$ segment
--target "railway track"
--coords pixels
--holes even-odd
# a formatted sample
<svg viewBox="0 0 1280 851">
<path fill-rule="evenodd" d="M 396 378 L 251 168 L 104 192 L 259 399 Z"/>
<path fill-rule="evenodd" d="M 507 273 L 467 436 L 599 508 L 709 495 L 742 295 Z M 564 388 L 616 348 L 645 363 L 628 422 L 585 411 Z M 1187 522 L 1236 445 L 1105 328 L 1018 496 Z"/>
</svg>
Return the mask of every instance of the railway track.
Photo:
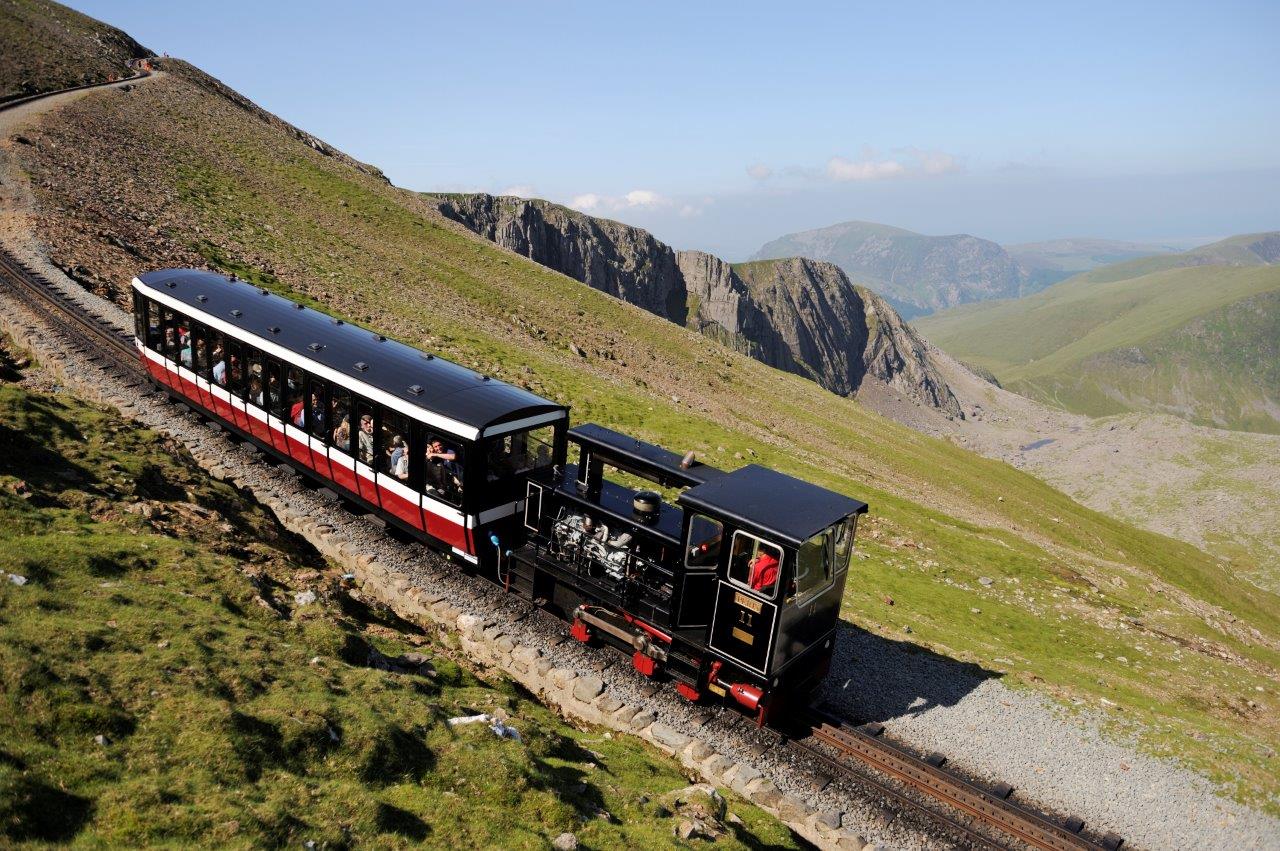
<svg viewBox="0 0 1280 851">
<path fill-rule="evenodd" d="M 785 742 L 825 769 L 828 780 L 845 775 L 872 787 L 887 800 L 928 820 L 948 835 L 975 848 L 1005 849 L 1023 847 L 1055 851 L 1118 851 L 1124 840 L 1110 832 L 1095 842 L 1081 834 L 1082 823 L 1069 818 L 1064 826 L 1008 801 L 1009 788 L 987 791 L 941 768 L 942 761 L 920 759 L 878 738 L 878 724 L 856 728 L 813 712 Z M 131 334 L 116 329 L 106 317 L 74 300 L 43 276 L 0 247 L 0 288 L 62 333 L 79 356 L 97 366 L 129 388 L 139 388 L 146 382 Z M 1 110 L 63 92 L 49 92 L 0 105 Z M 922 802 L 921 796 L 952 811 L 948 812 Z M 976 828 L 977 824 L 1002 836 L 1002 840 Z M 900 786 L 917 794 L 906 794 Z"/>
<path fill-rule="evenodd" d="M 142 383 L 140 362 L 131 336 L 112 327 L 105 317 L 74 301 L 43 276 L 27 267 L 5 250 L 0 250 L 0 283 L 9 294 L 64 334 L 78 354 L 125 382 L 127 387 L 136 387 Z"/>
<path fill-rule="evenodd" d="M 875 786 L 879 792 L 909 810 L 921 814 L 946 831 L 977 848 L 1027 847 L 1047 851 L 1118 851 L 1124 840 L 1112 832 L 1094 840 L 1082 834 L 1083 821 L 1070 817 L 1060 824 L 1008 800 L 1013 788 L 1002 785 L 990 791 L 941 768 L 946 760 L 937 754 L 921 759 L 879 738 L 884 727 L 875 723 L 856 728 L 812 710 L 804 719 L 791 744 L 837 775 L 852 774 L 860 781 Z M 925 804 L 895 787 L 895 782 L 961 815 L 960 820 Z M 1004 842 L 970 825 L 979 825 L 1003 837 Z"/>
</svg>

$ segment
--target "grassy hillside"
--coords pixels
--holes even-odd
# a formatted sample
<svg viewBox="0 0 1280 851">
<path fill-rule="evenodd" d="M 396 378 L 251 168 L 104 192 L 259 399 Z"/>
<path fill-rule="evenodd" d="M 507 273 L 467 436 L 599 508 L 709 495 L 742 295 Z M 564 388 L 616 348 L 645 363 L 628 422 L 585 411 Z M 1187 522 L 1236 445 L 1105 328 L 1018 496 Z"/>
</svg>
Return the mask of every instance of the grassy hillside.
<svg viewBox="0 0 1280 851">
<path fill-rule="evenodd" d="M 845 601 L 844 617 L 871 630 L 909 640 L 1010 673 L 1010 680 L 1095 706 L 1117 705 L 1116 722 L 1143 721 L 1148 747 L 1180 753 L 1245 797 L 1268 797 L 1280 788 L 1265 753 L 1280 744 L 1280 727 L 1269 690 L 1280 675 L 1280 598 L 1235 582 L 1225 566 L 1195 549 L 1089 511 L 1031 476 L 896 425 L 799 377 L 779 372 L 502 249 L 439 217 L 424 200 L 318 152 L 214 94 L 179 63 L 169 63 L 170 73 L 123 95 L 85 97 L 47 120 L 20 153 L 42 206 L 41 235 L 60 264 L 82 264 L 89 279 L 124 282 L 140 268 L 205 262 L 303 298 L 490 373 L 573 404 L 576 421 L 597 421 L 729 467 L 757 460 L 869 501 L 874 513 L 863 530 L 865 546 Z"/>
<path fill-rule="evenodd" d="M 1006 250 L 1029 275 L 1029 293 L 1038 290 L 1079 273 L 1103 266 L 1151 256 L 1175 253 L 1179 250 L 1163 245 L 1135 243 L 1103 239 L 1069 238 L 1035 243 L 1027 243 L 1005 246 Z"/>
<path fill-rule="evenodd" d="M 128 60 L 150 56 L 150 52 L 121 31 L 61 5 L 33 0 L 0 0 L 0 101 L 13 97 L 101 81 L 130 74 Z"/>
<path fill-rule="evenodd" d="M 1075 282 L 1104 283 L 1134 278 L 1151 273 L 1186 267 L 1211 265 L 1224 266 L 1263 266 L 1280 262 L 1280 232 L 1264 232 L 1236 236 L 1183 252 L 1140 258 L 1099 268 L 1071 279 Z"/>
<path fill-rule="evenodd" d="M 1117 278 L 1119 267 L 1108 267 L 1070 280 L 1027 298 L 962 307 L 916 322 L 923 335 L 952 355 L 992 370 L 1006 388 L 1083 413 L 1102 415 L 1134 410 L 1174 413 L 1202 425 L 1280 433 L 1280 265 L 1195 265 Z M 1126 269 L 1167 262 L 1168 256 L 1120 264 Z M 1221 255 L 1245 249 L 1238 244 L 1219 248 Z"/>
<path fill-rule="evenodd" d="M 175 446 L 70 396 L 11 383 L 17 376 L 7 367 L 0 388 L 0 846 L 72 842 L 83 847 L 233 846 L 520 847 L 542 848 L 563 830 L 592 847 L 673 847 L 679 808 L 662 795 L 687 786 L 678 765 L 634 740 L 574 729 L 509 682 L 481 680 L 454 661 L 454 651 L 421 631 L 351 599 L 321 558 L 233 488 L 210 480 Z M 790 831 L 751 805 L 732 804 L 743 823 L 725 826 L 729 848 L 794 847 Z M 450 728 L 447 718 L 481 712 L 505 713 L 523 741 L 499 739 L 484 725 Z M 319 599 L 300 605 L 295 595 L 306 590 Z"/>
</svg>

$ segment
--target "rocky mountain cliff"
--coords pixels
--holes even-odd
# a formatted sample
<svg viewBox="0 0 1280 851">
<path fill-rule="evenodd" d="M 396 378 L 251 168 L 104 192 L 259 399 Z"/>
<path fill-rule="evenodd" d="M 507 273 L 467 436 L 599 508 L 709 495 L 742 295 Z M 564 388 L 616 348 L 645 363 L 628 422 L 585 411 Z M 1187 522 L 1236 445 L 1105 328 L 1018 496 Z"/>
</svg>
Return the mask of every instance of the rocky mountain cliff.
<svg viewBox="0 0 1280 851">
<path fill-rule="evenodd" d="M 614 221 L 592 217 L 543 200 L 481 194 L 432 195 L 441 212 L 479 235 L 601 291 L 629 302 L 679 324 L 686 324 L 686 298 L 674 251 L 646 231 Z"/>
<path fill-rule="evenodd" d="M 866 288 L 853 286 L 846 275 L 833 264 L 800 257 L 741 264 L 733 267 L 755 301 L 762 306 L 773 328 L 779 329 L 787 345 L 801 364 L 823 378 L 821 383 L 838 393 L 853 395 L 868 374 L 918 402 L 939 409 L 951 417 L 964 418 L 959 403 L 932 361 L 927 345 L 886 301 Z"/>
<path fill-rule="evenodd" d="M 880 224 L 853 221 L 788 235 L 765 244 L 752 258 L 759 260 L 801 256 L 834 263 L 856 282 L 870 287 L 883 296 L 906 319 L 967 302 L 1023 295 L 1028 279 L 1026 273 L 999 244 L 968 235 L 928 236 Z"/>
<path fill-rule="evenodd" d="M 921 404 L 936 408 L 953 417 L 964 416 L 956 399 L 930 361 L 927 347 L 886 301 L 854 284 L 833 264 L 797 258 L 735 267 L 712 255 L 695 251 L 676 252 L 641 229 L 586 215 L 543 200 L 473 194 L 428 195 L 442 213 L 480 235 L 544 265 L 676 323 L 690 327 L 771 366 L 805 376 L 841 395 L 855 395 L 868 374 Z"/>
</svg>

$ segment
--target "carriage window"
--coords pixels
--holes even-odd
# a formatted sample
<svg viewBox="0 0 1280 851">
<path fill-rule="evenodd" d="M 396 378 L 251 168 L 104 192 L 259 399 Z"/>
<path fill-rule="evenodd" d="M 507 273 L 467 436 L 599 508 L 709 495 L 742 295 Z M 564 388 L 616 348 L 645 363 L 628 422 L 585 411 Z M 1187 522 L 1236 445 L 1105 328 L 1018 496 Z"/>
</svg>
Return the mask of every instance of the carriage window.
<svg viewBox="0 0 1280 851">
<path fill-rule="evenodd" d="M 381 454 L 377 472 L 385 473 L 403 482 L 408 482 L 410 461 L 410 439 L 408 418 L 394 410 L 382 408 L 379 426 L 379 450 Z"/>
<path fill-rule="evenodd" d="M 350 454 L 351 450 L 351 438 L 352 426 L 350 418 L 351 406 L 351 398 L 348 391 L 335 387 L 330 395 L 330 415 L 329 420 L 334 426 L 331 435 L 331 445 L 342 452 Z"/>
<path fill-rule="evenodd" d="M 370 467 L 374 466 L 374 414 L 372 405 L 362 400 L 358 400 L 355 405 L 357 426 L 356 439 L 358 454 L 358 461 Z"/>
<path fill-rule="evenodd" d="M 729 567 L 729 577 L 732 581 L 768 596 L 774 595 L 781 567 L 782 557 L 782 550 L 775 545 L 761 540 L 751 535 L 738 531 L 734 535 Z"/>
<path fill-rule="evenodd" d="M 247 377 L 246 401 L 260 408 L 265 408 L 265 387 L 266 381 L 263 355 L 256 348 L 246 347 Z"/>
<path fill-rule="evenodd" d="M 810 595 L 828 586 L 832 576 L 830 549 L 831 530 L 827 529 L 809 539 L 799 549 L 796 563 L 795 578 L 789 591 L 788 598 L 803 602 Z"/>
<path fill-rule="evenodd" d="M 495 438 L 489 443 L 488 456 L 488 475 L 490 482 L 551 465 L 553 457 L 554 437 L 554 426 L 549 425 Z"/>
<path fill-rule="evenodd" d="M 298 428 L 305 428 L 306 405 L 304 397 L 303 372 L 298 368 L 293 366 L 286 366 L 284 371 L 285 381 L 285 410 L 288 415 L 288 423 Z"/>
<path fill-rule="evenodd" d="M 713 567 L 717 562 L 720 550 L 724 528 L 721 522 L 701 514 L 694 514 L 690 522 L 688 540 L 688 548 L 686 552 L 686 564 L 691 567 Z"/>
<path fill-rule="evenodd" d="M 272 358 L 264 356 L 263 360 L 265 377 L 264 386 L 264 391 L 269 413 L 278 418 L 283 419 L 285 412 L 285 399 L 281 384 L 281 370 L 280 363 Z"/>
<path fill-rule="evenodd" d="M 132 296 L 133 311 L 135 322 L 135 337 L 146 343 L 147 337 L 145 333 L 146 327 L 146 308 L 147 300 L 136 289 L 131 290 Z"/>
<path fill-rule="evenodd" d="M 208 329 L 201 324 L 192 322 L 191 337 L 193 341 L 191 345 L 192 356 L 187 364 L 199 377 L 207 381 L 210 377 L 209 350 L 210 341 Z"/>
<path fill-rule="evenodd" d="M 834 526 L 835 571 L 847 570 L 854 543 L 857 521 L 857 514 Z"/>
<path fill-rule="evenodd" d="M 177 313 L 170 313 L 172 320 L 172 327 L 174 344 L 171 357 L 184 366 L 190 367 L 192 355 L 190 325 L 189 320 Z"/>
<path fill-rule="evenodd" d="M 221 332 L 210 329 L 209 338 L 209 352 L 210 372 L 213 382 L 222 387 L 227 387 L 227 364 L 226 341 L 224 336 Z"/>
<path fill-rule="evenodd" d="M 227 354 L 226 385 L 230 393 L 237 398 L 241 398 L 243 390 L 244 363 L 241 343 L 232 339 L 228 339 Z"/>
<path fill-rule="evenodd" d="M 325 402 L 325 390 L 326 386 L 324 381 L 308 376 L 307 407 L 306 413 L 308 428 L 311 435 L 322 440 L 326 438 L 326 429 L 327 421 Z"/>
<path fill-rule="evenodd" d="M 149 299 L 146 301 L 147 315 L 147 330 L 146 345 L 153 350 L 159 352 L 163 352 L 163 337 L 164 339 L 161 311 L 159 304 Z"/>
<path fill-rule="evenodd" d="M 424 469 L 425 491 L 428 495 L 454 505 L 460 505 L 463 493 L 463 450 L 458 444 L 447 437 L 430 432 L 424 432 Z"/>
</svg>

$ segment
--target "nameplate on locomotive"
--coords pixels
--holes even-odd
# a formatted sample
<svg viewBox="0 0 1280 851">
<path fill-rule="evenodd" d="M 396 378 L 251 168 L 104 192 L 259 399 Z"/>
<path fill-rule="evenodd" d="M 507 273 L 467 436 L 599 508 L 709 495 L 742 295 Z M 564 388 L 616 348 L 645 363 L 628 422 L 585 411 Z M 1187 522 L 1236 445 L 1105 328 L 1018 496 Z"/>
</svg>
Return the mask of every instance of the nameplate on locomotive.
<svg viewBox="0 0 1280 851">
<path fill-rule="evenodd" d="M 763 606 L 762 602 L 754 599 L 740 592 L 735 592 L 735 603 L 740 606 L 758 614 L 762 611 Z"/>
<path fill-rule="evenodd" d="M 736 639 L 742 642 L 750 645 L 754 644 L 754 636 L 739 628 L 736 627 L 732 629 L 732 636 Z"/>
</svg>

